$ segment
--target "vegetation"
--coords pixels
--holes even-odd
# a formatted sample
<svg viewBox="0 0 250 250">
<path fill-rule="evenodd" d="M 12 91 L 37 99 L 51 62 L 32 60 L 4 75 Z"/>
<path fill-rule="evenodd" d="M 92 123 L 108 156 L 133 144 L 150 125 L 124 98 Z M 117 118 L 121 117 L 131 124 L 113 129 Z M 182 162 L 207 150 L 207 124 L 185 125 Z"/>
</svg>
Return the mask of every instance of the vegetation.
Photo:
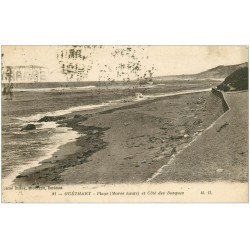
<svg viewBox="0 0 250 250">
<path fill-rule="evenodd" d="M 244 67 L 237 70 L 232 73 L 227 77 L 225 79 L 221 84 L 217 86 L 217 89 L 225 91 L 232 91 L 247 90 L 248 88 L 248 67 Z"/>
</svg>

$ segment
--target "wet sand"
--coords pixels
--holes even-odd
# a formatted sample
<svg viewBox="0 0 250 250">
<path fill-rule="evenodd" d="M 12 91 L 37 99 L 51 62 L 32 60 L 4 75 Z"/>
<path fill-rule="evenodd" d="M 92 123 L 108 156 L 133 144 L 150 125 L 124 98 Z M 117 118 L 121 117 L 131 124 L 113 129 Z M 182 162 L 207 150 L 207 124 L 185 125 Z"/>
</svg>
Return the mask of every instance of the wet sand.
<svg viewBox="0 0 250 250">
<path fill-rule="evenodd" d="M 189 94 L 163 97 L 152 100 L 146 100 L 138 103 L 118 105 L 116 107 L 80 112 L 68 115 L 64 121 L 57 122 L 64 126 L 69 126 L 82 135 L 74 142 L 69 143 L 60 147 L 59 151 L 54 154 L 53 157 L 43 162 L 40 166 L 29 169 L 17 176 L 14 184 L 31 185 L 74 184 L 92 184 L 96 183 L 100 184 L 127 183 L 144 183 L 150 178 L 165 164 L 170 160 L 172 156 L 181 150 L 219 117 L 224 113 L 221 99 L 210 92 L 204 92 Z M 188 174 L 185 181 L 189 180 Z"/>
</svg>

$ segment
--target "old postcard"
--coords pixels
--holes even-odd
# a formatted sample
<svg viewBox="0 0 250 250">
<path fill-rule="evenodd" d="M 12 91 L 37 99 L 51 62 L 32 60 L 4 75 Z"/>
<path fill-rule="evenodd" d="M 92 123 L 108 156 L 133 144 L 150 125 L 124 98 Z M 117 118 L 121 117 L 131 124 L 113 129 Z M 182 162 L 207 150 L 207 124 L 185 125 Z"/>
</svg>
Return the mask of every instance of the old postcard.
<svg viewBox="0 0 250 250">
<path fill-rule="evenodd" d="M 2 160 L 2 202 L 248 202 L 248 46 L 111 46 L 2 46 L 2 84 Z"/>
</svg>

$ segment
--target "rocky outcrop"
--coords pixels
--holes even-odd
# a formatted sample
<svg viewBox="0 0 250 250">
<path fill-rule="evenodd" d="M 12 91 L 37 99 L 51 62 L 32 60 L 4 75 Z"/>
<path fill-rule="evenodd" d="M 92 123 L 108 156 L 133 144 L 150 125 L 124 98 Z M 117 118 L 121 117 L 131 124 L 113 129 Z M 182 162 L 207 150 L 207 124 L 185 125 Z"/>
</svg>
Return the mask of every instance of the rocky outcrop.
<svg viewBox="0 0 250 250">
<path fill-rule="evenodd" d="M 248 88 L 248 67 L 244 67 L 235 71 L 227 77 L 225 79 L 221 84 L 217 86 L 217 89 L 225 91 L 232 91 L 247 90 Z"/>
<path fill-rule="evenodd" d="M 53 122 L 61 120 L 66 119 L 66 117 L 60 116 L 45 116 L 39 120 L 37 121 L 40 122 Z"/>
<path fill-rule="evenodd" d="M 75 114 L 73 118 L 76 119 L 82 118 L 83 116 L 79 114 L 76 114 L 76 116 Z"/>
<path fill-rule="evenodd" d="M 34 130 L 36 129 L 36 126 L 33 124 L 29 124 L 27 125 L 21 129 L 21 131 L 25 131 Z"/>
</svg>

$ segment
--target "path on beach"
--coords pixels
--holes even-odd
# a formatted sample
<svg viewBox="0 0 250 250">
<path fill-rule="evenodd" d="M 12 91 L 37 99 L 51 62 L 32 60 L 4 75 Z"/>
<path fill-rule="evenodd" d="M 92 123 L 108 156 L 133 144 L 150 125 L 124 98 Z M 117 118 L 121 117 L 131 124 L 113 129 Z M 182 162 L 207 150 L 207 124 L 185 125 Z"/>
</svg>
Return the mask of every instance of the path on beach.
<svg viewBox="0 0 250 250">
<path fill-rule="evenodd" d="M 231 108 L 219 118 L 217 120 L 212 127 L 204 131 L 202 135 L 200 136 L 179 154 L 170 163 L 165 165 L 161 169 L 150 181 L 151 182 L 184 181 L 216 181 L 220 180 L 227 181 L 235 181 L 244 182 L 248 181 L 248 91 L 239 92 L 223 93 L 226 101 Z"/>
</svg>

